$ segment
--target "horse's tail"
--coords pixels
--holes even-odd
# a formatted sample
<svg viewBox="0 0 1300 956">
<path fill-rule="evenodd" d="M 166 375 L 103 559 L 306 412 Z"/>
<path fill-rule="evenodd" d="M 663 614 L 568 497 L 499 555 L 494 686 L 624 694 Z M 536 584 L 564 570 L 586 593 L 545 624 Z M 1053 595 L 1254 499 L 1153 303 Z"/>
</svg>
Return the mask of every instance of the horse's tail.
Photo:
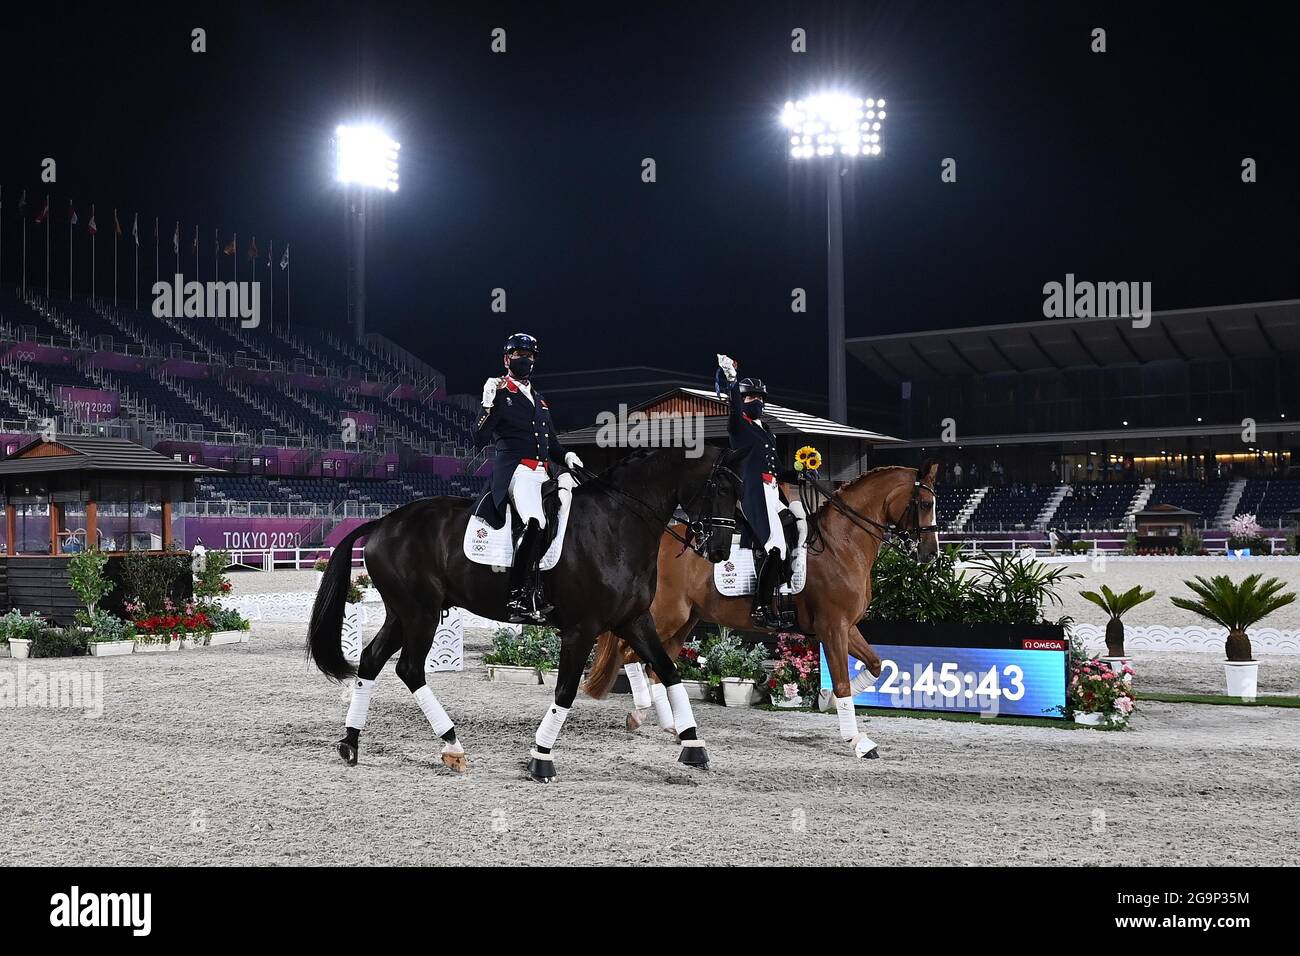
<svg viewBox="0 0 1300 956">
<path fill-rule="evenodd" d="M 354 675 L 354 667 L 345 659 L 342 646 L 342 631 L 344 608 L 350 585 L 353 543 L 359 538 L 368 534 L 384 520 L 382 518 L 361 525 L 346 534 L 337 544 L 322 577 L 313 608 L 309 626 L 307 647 L 309 655 L 320 670 L 332 680 L 337 682 Z"/>
<path fill-rule="evenodd" d="M 583 687 L 589 696 L 596 699 L 604 698 L 609 692 L 617 678 L 618 670 L 622 666 L 623 650 L 623 642 L 611 632 L 604 632 L 598 636 L 595 657 Z"/>
</svg>

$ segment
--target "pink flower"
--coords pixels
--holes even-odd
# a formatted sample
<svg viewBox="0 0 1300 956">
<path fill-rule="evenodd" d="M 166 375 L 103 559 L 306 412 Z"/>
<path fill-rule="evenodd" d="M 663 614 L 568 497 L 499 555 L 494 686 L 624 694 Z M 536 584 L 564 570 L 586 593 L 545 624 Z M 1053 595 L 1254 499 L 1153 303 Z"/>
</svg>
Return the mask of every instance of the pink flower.
<svg viewBox="0 0 1300 956">
<path fill-rule="evenodd" d="M 1133 702 L 1131 698 L 1125 696 L 1117 699 L 1115 703 L 1116 709 L 1121 713 L 1127 715 L 1131 713 L 1133 709 Z"/>
<path fill-rule="evenodd" d="M 797 683 L 788 683 L 783 685 L 782 690 L 785 697 L 788 700 L 794 699 L 798 694 L 798 687 Z"/>
</svg>

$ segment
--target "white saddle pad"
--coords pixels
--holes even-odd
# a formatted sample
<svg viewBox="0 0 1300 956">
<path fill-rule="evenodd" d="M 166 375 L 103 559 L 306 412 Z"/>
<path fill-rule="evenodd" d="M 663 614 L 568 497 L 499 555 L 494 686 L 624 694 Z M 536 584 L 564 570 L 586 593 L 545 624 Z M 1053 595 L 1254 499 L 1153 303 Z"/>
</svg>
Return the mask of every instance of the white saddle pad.
<svg viewBox="0 0 1300 956">
<path fill-rule="evenodd" d="M 470 562 L 506 569 L 512 565 L 514 546 L 511 535 L 512 519 L 511 506 L 507 502 L 505 522 L 500 529 L 495 529 L 476 515 L 470 514 L 463 540 L 463 552 Z M 556 516 L 557 532 L 541 561 L 540 568 L 544 571 L 552 569 L 560 558 L 570 512 L 574 480 L 568 472 L 558 477 L 560 507 Z"/>
<path fill-rule="evenodd" d="M 739 536 L 733 536 L 732 550 L 728 559 L 714 566 L 714 581 L 719 594 L 728 597 L 747 596 L 753 594 L 757 583 L 757 579 L 752 550 L 739 547 Z M 780 592 L 784 594 L 799 594 L 803 589 L 806 581 L 807 559 L 807 549 L 801 543 L 794 552 L 791 583 L 781 586 Z"/>
</svg>

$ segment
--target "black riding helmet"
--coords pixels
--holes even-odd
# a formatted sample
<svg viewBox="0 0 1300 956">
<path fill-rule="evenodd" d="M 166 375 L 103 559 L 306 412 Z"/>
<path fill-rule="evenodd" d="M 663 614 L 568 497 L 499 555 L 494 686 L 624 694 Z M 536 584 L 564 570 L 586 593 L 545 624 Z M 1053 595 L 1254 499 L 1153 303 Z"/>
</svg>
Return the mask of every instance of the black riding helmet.
<svg viewBox="0 0 1300 956">
<path fill-rule="evenodd" d="M 744 378 L 739 381 L 738 386 L 740 395 L 744 397 L 755 396 L 767 396 L 767 390 L 762 380 L 753 378 Z"/>
<path fill-rule="evenodd" d="M 503 354 L 507 354 L 516 349 L 530 351 L 535 354 L 539 352 L 539 345 L 537 339 L 533 336 L 526 333 L 518 332 L 513 334 L 507 339 L 503 348 Z"/>
</svg>

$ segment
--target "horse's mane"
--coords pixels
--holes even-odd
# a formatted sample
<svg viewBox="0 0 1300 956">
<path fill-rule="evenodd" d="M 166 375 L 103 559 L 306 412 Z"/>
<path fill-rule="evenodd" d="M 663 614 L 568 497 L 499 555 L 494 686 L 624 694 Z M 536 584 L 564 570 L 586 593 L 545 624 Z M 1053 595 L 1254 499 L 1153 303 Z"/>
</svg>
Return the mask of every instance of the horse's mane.
<svg viewBox="0 0 1300 956">
<path fill-rule="evenodd" d="M 886 472 L 907 470 L 918 471 L 909 466 L 899 465 L 885 465 L 872 468 L 847 482 L 834 490 L 833 496 L 841 496 L 854 488 L 858 485 L 865 482 Z M 830 503 L 828 499 L 822 503 L 818 510 L 819 515 L 830 507 Z"/>
<path fill-rule="evenodd" d="M 662 448 L 642 448 L 634 451 L 599 473 L 597 477 L 614 484 L 618 484 L 624 473 L 629 467 L 644 461 L 656 454 L 666 450 Z"/>
</svg>

